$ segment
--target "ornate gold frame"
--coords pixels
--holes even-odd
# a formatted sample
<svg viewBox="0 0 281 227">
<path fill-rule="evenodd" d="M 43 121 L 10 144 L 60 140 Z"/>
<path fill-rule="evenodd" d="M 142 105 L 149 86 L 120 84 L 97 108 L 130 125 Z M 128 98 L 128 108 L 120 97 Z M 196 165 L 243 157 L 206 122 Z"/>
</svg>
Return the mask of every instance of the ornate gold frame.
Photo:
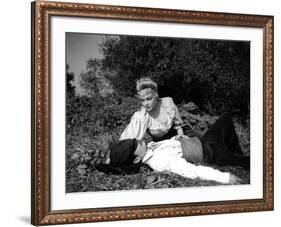
<svg viewBox="0 0 281 227">
<path fill-rule="evenodd" d="M 37 225 L 93 222 L 138 219 L 168 217 L 198 215 L 228 213 L 273 210 L 273 204 L 273 88 L 273 16 L 249 15 L 223 13 L 144 8 L 115 6 L 37 1 L 32 3 L 32 126 L 32 192 L 32 203 L 31 216 L 32 224 Z M 108 208 L 50 211 L 50 108 L 50 82 L 49 67 L 50 57 L 49 36 L 50 16 L 59 16 L 82 17 L 92 17 L 116 19 L 147 21 L 172 22 L 180 23 L 248 27 L 262 28 L 264 32 L 264 66 L 263 97 L 264 118 L 263 122 L 264 134 L 263 144 L 264 160 L 264 190 L 263 199 L 233 201 L 192 203 L 188 204 L 174 204 L 143 206 Z"/>
</svg>

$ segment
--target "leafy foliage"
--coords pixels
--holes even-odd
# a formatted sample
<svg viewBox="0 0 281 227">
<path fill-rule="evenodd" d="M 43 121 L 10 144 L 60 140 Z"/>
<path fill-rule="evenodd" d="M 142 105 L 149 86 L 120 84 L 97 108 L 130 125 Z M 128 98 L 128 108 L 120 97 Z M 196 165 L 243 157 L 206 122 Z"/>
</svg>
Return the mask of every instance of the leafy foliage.
<svg viewBox="0 0 281 227">
<path fill-rule="evenodd" d="M 120 100 L 120 97 L 112 96 L 104 100 L 100 97 L 95 99 L 87 97 L 74 97 L 67 102 L 70 106 L 67 110 L 67 123 L 68 129 L 66 141 L 67 141 L 67 163 L 66 167 L 67 175 L 67 192 L 96 191 L 142 189 L 168 188 L 198 186 L 219 185 L 218 182 L 187 179 L 175 174 L 164 172 L 158 173 L 145 166 L 143 166 L 138 174 L 120 176 L 116 175 L 107 175 L 94 169 L 95 163 L 105 162 L 109 156 L 111 146 L 116 143 L 122 131 L 128 123 L 133 113 L 137 110 L 139 106 L 136 98 L 128 97 Z M 178 105 L 180 113 L 187 128 L 192 128 L 203 132 L 213 124 L 218 117 L 202 113 L 198 107 L 193 103 Z M 249 124 L 243 125 L 235 119 L 235 125 L 244 154 L 249 154 Z M 243 183 L 249 183 L 249 172 L 239 168 L 213 166 L 223 171 L 230 171 L 243 179 Z"/>
<path fill-rule="evenodd" d="M 74 79 L 74 73 L 69 72 L 69 66 L 67 63 L 66 68 L 66 82 L 67 92 L 68 96 L 74 96 L 75 94 L 75 86 L 73 85 Z"/>
<path fill-rule="evenodd" d="M 102 63 L 103 70 L 105 75 L 117 90 L 127 95 L 131 96 L 135 94 L 135 83 L 136 79 L 146 76 L 150 77 L 158 83 L 160 96 L 172 96 L 177 103 L 193 101 L 204 110 L 212 114 L 216 114 L 229 111 L 245 117 L 249 114 L 249 96 L 250 70 L 249 66 L 250 56 L 249 50 L 250 46 L 249 42 L 220 41 L 216 40 L 201 40 L 173 38 L 147 37 L 122 36 L 117 37 L 109 35 L 101 46 L 104 56 Z"/>
<path fill-rule="evenodd" d="M 236 42 L 230 41 L 182 39 L 151 37 L 117 36 L 106 36 L 100 47 L 103 53 L 104 59 L 88 59 L 86 70 L 80 74 L 80 84 L 85 90 L 85 96 L 75 96 L 72 85 L 73 75 L 67 71 L 67 160 L 67 192 L 121 190 L 136 189 L 217 185 L 216 182 L 186 179 L 173 173 L 157 173 L 144 166 L 138 174 L 121 176 L 107 175 L 97 171 L 94 166 L 96 162 L 105 162 L 108 158 L 111 146 L 117 142 L 121 133 L 129 122 L 132 115 L 139 107 L 138 101 L 135 97 L 135 80 L 148 75 L 158 83 L 160 97 L 171 96 L 177 104 L 185 125 L 184 130 L 194 129 L 200 134 L 212 125 L 221 113 L 227 111 L 235 114 L 235 126 L 243 152 L 248 156 L 250 148 L 249 116 L 250 86 L 250 44 L 246 42 Z M 244 183 L 249 183 L 249 172 L 239 168 L 213 166 L 216 168 L 233 173 L 242 178 Z"/>
</svg>

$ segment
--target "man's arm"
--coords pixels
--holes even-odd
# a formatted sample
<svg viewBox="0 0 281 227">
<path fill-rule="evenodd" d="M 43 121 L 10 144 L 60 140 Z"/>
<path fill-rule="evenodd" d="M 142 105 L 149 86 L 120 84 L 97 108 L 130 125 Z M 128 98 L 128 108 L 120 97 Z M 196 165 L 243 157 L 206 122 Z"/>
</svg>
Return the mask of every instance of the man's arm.
<svg viewBox="0 0 281 227">
<path fill-rule="evenodd" d="M 234 176 L 234 175 L 227 172 L 222 172 L 213 168 L 205 166 L 197 166 L 193 164 L 188 162 L 187 163 L 185 159 L 178 157 L 174 156 L 169 159 L 169 162 L 167 166 L 167 170 L 185 177 L 187 178 L 194 179 L 199 178 L 205 180 L 211 180 L 219 182 L 225 184 L 230 184 L 239 183 L 237 177 Z"/>
</svg>

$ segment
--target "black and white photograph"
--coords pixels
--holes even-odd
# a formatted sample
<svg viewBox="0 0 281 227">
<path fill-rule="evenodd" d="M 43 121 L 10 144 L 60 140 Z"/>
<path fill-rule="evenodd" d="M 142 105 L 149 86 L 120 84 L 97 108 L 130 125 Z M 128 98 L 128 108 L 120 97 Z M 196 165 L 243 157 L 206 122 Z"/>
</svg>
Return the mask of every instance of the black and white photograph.
<svg viewBox="0 0 281 227">
<path fill-rule="evenodd" d="M 274 16 L 260 14 L 225 12 L 187 10 L 178 10 L 171 7 L 163 8 L 76 3 L 37 1 L 32 3 L 31 96 L 31 219 L 32 225 L 62 224 L 159 218 L 269 211 L 274 209 L 274 169 L 273 165 L 274 119 L 273 79 L 274 75 Z"/>
<path fill-rule="evenodd" d="M 66 109 L 65 114 L 66 164 L 65 169 L 66 193 L 87 192 L 179 188 L 250 184 L 250 160 L 251 156 L 250 135 L 250 41 L 148 36 L 118 35 L 67 32 L 65 36 L 66 44 Z"/>
</svg>

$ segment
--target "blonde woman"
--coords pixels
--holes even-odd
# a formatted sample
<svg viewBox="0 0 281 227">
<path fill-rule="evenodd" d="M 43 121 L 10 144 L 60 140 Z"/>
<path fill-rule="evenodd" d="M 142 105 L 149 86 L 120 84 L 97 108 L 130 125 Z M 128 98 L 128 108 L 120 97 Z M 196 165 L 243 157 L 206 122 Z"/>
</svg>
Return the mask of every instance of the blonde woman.
<svg viewBox="0 0 281 227">
<path fill-rule="evenodd" d="M 183 122 L 179 114 L 178 108 L 174 103 L 171 97 L 158 98 L 158 86 L 152 79 L 148 78 L 142 78 L 136 82 L 136 89 L 138 94 L 138 98 L 141 100 L 142 106 L 139 111 L 135 112 L 131 118 L 130 122 L 125 129 L 121 135 L 119 140 L 130 139 L 135 139 L 139 140 L 143 139 L 147 132 L 153 139 L 153 141 L 158 141 L 171 138 L 176 135 L 183 136 L 183 132 L 182 127 Z"/>
</svg>

